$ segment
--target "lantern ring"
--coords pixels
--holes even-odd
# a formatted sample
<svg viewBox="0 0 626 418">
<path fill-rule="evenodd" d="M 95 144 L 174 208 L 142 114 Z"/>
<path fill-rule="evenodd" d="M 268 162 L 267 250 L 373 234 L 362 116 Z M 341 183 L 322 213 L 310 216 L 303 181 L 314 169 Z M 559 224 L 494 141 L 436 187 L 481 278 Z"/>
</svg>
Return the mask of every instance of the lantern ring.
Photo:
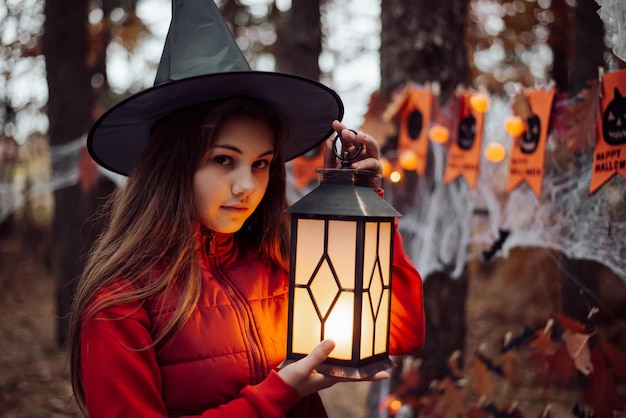
<svg viewBox="0 0 626 418">
<path fill-rule="evenodd" d="M 339 139 L 341 139 L 341 134 L 338 132 L 333 141 L 332 151 L 337 158 L 341 160 L 343 165 L 344 165 L 353 160 L 360 154 L 363 148 L 363 144 L 359 142 L 359 147 L 357 151 L 350 157 L 347 151 L 343 155 L 339 155 L 336 150 L 337 149 L 336 144 Z M 354 129 L 348 129 L 356 135 L 359 134 Z"/>
</svg>

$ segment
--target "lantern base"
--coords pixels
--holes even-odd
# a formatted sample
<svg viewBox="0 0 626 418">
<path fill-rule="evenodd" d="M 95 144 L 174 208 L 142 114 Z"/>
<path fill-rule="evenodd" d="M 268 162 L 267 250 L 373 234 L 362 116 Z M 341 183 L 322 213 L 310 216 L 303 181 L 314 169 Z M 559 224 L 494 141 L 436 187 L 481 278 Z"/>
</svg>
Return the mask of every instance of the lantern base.
<svg viewBox="0 0 626 418">
<path fill-rule="evenodd" d="M 319 373 L 330 376 L 341 377 L 356 380 L 366 380 L 370 377 L 381 371 L 387 370 L 396 366 L 396 365 L 390 358 L 386 357 L 377 361 L 357 367 L 323 363 L 317 366 L 315 370 Z M 286 359 L 278 368 L 282 368 L 297 361 L 297 360 Z"/>
</svg>

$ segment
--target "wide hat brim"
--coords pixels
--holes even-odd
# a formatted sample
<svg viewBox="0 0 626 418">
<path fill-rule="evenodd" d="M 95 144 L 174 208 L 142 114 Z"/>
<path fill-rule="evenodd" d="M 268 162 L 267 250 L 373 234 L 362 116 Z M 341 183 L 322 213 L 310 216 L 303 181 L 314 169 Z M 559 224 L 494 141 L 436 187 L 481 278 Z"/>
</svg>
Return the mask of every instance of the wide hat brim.
<svg viewBox="0 0 626 418">
<path fill-rule="evenodd" d="M 150 140 L 151 131 L 155 123 L 174 111 L 198 104 L 218 101 L 232 97 L 243 96 L 264 100 L 276 107 L 289 122 L 291 133 L 281 145 L 285 161 L 290 160 L 316 147 L 333 132 L 330 122 L 342 119 L 344 110 L 342 101 L 333 90 L 313 80 L 289 74 L 257 71 L 236 71 L 225 73 L 214 73 L 167 82 L 147 89 L 115 105 L 96 121 L 88 134 L 87 147 L 92 158 L 102 167 L 119 174 L 128 175 Z"/>
</svg>

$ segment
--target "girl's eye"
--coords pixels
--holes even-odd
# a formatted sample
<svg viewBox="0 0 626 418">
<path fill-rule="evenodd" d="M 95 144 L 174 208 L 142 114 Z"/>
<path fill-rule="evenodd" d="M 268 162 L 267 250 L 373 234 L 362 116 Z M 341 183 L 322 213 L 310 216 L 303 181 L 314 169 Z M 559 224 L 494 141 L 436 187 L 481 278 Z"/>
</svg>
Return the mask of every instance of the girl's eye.
<svg viewBox="0 0 626 418">
<path fill-rule="evenodd" d="M 265 160 L 261 160 L 254 163 L 254 167 L 258 169 L 265 169 L 269 167 L 270 165 L 271 164 L 267 161 Z"/>
<path fill-rule="evenodd" d="M 218 155 L 213 158 L 213 161 L 218 164 L 223 165 L 230 165 L 233 163 L 232 158 L 224 155 Z"/>
</svg>

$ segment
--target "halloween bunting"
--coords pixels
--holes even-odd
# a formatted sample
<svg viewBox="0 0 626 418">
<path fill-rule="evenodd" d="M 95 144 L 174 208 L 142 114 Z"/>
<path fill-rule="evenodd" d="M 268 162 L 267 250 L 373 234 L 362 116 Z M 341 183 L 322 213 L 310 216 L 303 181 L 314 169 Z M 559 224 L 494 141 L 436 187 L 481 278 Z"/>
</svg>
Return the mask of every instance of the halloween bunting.
<svg viewBox="0 0 626 418">
<path fill-rule="evenodd" d="M 507 193 L 517 187 L 522 181 L 526 181 L 537 197 L 541 197 L 545 151 L 545 147 L 547 140 L 549 124 L 555 92 L 554 87 L 543 89 L 534 89 L 527 92 L 520 91 L 514 99 L 514 113 L 521 118 L 525 125 L 525 129 L 515 138 L 515 143 L 513 147 L 509 167 L 509 175 L 506 189 Z"/>
<path fill-rule="evenodd" d="M 398 144 L 398 148 L 399 152 L 410 150 L 414 152 L 416 157 L 415 169 L 420 177 L 425 175 L 428 147 L 428 128 L 430 123 L 433 101 L 433 93 L 425 89 L 412 88 L 409 92 L 401 112 L 401 123 Z"/>
<path fill-rule="evenodd" d="M 443 180 L 447 184 L 460 176 L 464 177 L 471 188 L 474 189 L 478 175 L 478 171 L 482 139 L 482 134 L 484 122 L 484 113 L 477 111 L 470 104 L 472 93 L 465 92 L 460 95 L 459 118 L 458 129 L 456 133 L 456 140 L 452 142 L 450 148 Z"/>
<path fill-rule="evenodd" d="M 626 179 L 626 70 L 621 70 L 603 76 L 601 83 L 600 113 L 597 119 L 597 135 L 589 194 L 592 194 L 614 175 L 619 172 Z"/>
</svg>

